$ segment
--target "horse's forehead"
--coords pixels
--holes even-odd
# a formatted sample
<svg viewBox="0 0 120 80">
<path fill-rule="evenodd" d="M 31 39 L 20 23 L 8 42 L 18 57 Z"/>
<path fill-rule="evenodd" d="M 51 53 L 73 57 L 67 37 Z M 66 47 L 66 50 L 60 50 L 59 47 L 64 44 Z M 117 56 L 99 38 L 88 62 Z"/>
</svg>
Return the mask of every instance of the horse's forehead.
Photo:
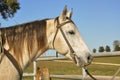
<svg viewBox="0 0 120 80">
<path fill-rule="evenodd" d="M 68 23 L 65 25 L 66 26 L 62 28 L 67 31 L 68 29 L 68 31 L 71 30 L 76 30 L 76 26 L 72 23 Z"/>
</svg>

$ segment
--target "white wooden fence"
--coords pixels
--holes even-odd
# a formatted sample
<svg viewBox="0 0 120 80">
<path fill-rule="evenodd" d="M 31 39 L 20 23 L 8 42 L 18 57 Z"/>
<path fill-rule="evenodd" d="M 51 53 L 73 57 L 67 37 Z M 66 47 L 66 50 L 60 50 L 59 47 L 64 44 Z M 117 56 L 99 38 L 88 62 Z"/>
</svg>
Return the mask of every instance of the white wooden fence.
<svg viewBox="0 0 120 80">
<path fill-rule="evenodd" d="M 33 73 L 24 73 L 23 76 L 33 76 L 33 79 L 36 80 L 36 65 L 37 61 L 41 60 L 39 61 L 46 60 L 58 60 L 69 59 L 63 56 L 59 57 L 43 57 L 45 58 L 41 57 L 37 59 L 33 62 L 33 69 L 34 67 Z M 50 75 L 50 77 L 57 78 L 71 79 L 77 79 L 81 80 L 86 77 L 87 74 L 86 73 L 84 69 L 81 70 L 83 70 L 82 74 L 83 73 L 82 77 L 81 75 L 71 75 L 73 76 L 69 75 Z M 95 53 L 91 55 L 94 55 L 92 56 L 96 58 L 107 57 L 111 57 L 120 56 L 120 52 L 105 52 L 101 53 Z M 105 79 L 109 80 L 107 79 L 110 79 L 106 77 Z M 101 76 L 97 76 L 95 77 L 99 77 Z M 120 78 L 118 78 L 118 80 L 120 80 Z M 89 78 L 86 79 L 89 80 Z M 117 77 L 116 79 L 117 80 Z"/>
</svg>

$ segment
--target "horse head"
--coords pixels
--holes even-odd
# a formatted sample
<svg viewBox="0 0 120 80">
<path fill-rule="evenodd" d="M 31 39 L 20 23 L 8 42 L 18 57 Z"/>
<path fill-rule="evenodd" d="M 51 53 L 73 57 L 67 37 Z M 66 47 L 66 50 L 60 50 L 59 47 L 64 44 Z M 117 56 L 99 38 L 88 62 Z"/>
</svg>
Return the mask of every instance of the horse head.
<svg viewBox="0 0 120 80">
<path fill-rule="evenodd" d="M 72 14 L 72 10 L 69 11 L 71 12 L 67 12 L 67 7 L 65 7 L 62 13 L 59 17 L 56 18 L 56 23 L 57 23 L 56 27 L 55 36 L 53 40 L 53 48 L 61 54 L 66 56 L 74 61 L 77 65 L 78 66 L 85 66 L 89 64 L 90 64 L 91 60 L 92 60 L 92 56 L 91 56 L 89 48 L 87 46 L 81 36 L 75 24 L 71 19 Z"/>
</svg>

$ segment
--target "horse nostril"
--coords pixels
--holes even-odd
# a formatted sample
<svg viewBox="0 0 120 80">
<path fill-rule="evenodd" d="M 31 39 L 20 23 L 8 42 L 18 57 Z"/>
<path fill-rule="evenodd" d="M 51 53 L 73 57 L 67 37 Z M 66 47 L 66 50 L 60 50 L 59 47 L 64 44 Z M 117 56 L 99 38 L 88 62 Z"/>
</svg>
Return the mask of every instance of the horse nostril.
<svg viewBox="0 0 120 80">
<path fill-rule="evenodd" d="M 93 57 L 90 55 L 89 55 L 87 59 L 89 63 L 90 62 L 91 62 Z"/>
<path fill-rule="evenodd" d="M 87 59 L 90 60 L 90 56 L 89 55 Z"/>
</svg>

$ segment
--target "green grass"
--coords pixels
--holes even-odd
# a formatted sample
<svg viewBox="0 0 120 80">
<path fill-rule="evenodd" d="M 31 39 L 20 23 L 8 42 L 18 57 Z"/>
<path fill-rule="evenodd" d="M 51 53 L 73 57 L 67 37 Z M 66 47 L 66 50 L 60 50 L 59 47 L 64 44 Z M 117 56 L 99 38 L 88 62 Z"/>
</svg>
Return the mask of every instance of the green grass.
<svg viewBox="0 0 120 80">
<path fill-rule="evenodd" d="M 95 75 L 107 75 L 112 76 L 117 70 L 120 66 L 115 66 L 105 65 L 91 64 L 88 68 L 91 73 Z M 120 57 L 111 57 L 105 58 L 106 57 L 102 58 L 96 58 L 92 61 L 95 62 L 107 63 L 111 63 L 120 64 Z M 117 75 L 120 76 L 120 73 Z"/>
<path fill-rule="evenodd" d="M 60 62 L 50 61 L 39 61 L 38 63 L 37 61 L 37 66 L 42 67 L 48 67 L 48 68 L 50 72 L 50 74 L 65 74 L 63 75 L 67 74 L 71 75 L 70 74 L 74 75 L 78 74 L 76 75 L 80 75 L 82 74 L 81 69 L 82 68 L 78 67 L 73 63 Z M 92 64 L 88 66 L 88 70 L 89 70 L 91 74 L 96 75 L 103 75 L 107 76 L 105 75 L 111 76 L 115 73 L 120 66 L 110 66 L 106 65 L 108 66 L 104 65 Z M 95 62 L 110 63 L 120 64 L 120 57 L 110 57 L 108 58 L 96 58 L 92 61 Z M 33 71 L 32 66 L 32 65 L 24 72 L 31 72 Z M 24 80 L 33 80 L 33 77 L 26 77 L 24 78 L 22 79 Z M 61 80 L 59 79 L 51 79 L 54 80 Z M 117 75 L 120 76 L 120 73 Z"/>
</svg>

